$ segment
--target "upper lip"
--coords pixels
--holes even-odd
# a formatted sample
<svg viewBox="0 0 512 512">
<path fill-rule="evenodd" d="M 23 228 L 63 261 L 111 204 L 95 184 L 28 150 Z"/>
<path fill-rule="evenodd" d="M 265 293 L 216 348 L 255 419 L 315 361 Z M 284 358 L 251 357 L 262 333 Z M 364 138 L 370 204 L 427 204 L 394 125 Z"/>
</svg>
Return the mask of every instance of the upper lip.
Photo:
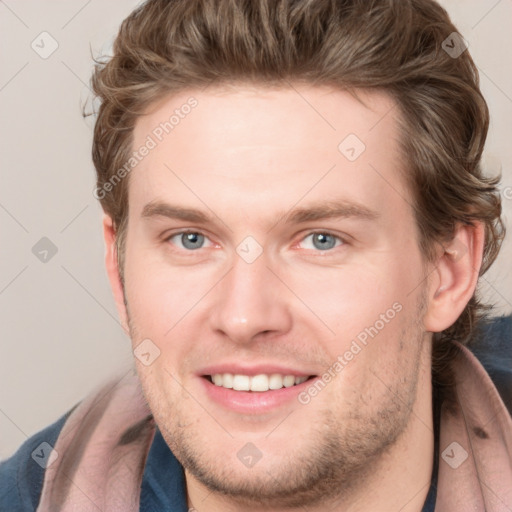
<svg viewBox="0 0 512 512">
<path fill-rule="evenodd" d="M 291 375 L 300 377 L 316 375 L 314 372 L 310 372 L 275 364 L 261 364 L 249 366 L 240 365 L 239 363 L 223 363 L 206 367 L 198 372 L 199 376 L 222 374 L 226 373 L 251 376 L 262 374 L 272 375 L 271 374 Z"/>
</svg>

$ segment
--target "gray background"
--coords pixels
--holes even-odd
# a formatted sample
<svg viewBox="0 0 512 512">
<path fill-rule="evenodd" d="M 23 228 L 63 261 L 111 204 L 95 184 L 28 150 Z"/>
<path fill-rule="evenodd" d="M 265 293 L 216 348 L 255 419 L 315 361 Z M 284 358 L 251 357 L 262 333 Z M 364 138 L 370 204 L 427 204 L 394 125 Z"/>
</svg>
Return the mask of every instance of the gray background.
<svg viewBox="0 0 512 512">
<path fill-rule="evenodd" d="M 56 419 L 117 370 L 131 364 L 130 343 L 120 327 L 103 266 L 104 249 L 101 234 L 101 210 L 93 196 L 94 172 L 90 157 L 92 121 L 81 118 L 81 105 L 89 95 L 88 84 L 92 68 L 91 51 L 96 55 L 108 48 L 122 19 L 137 5 L 136 1 L 65 0 L 43 2 L 39 0 L 0 0 L 0 113 L 1 172 L 0 205 L 1 246 L 0 283 L 1 344 L 0 361 L 0 459 L 9 456 L 26 438 Z M 443 0 L 443 4 L 470 45 L 470 50 L 480 70 L 483 91 L 491 108 L 492 121 L 485 159 L 486 166 L 492 174 L 503 170 L 503 190 L 505 213 L 510 232 L 512 212 L 512 145 L 510 141 L 512 114 L 512 77 L 509 52 L 512 47 L 512 0 Z M 511 236 L 498 261 L 482 282 L 482 292 L 497 305 L 496 314 L 506 314 L 512 310 Z M 31 249 L 43 237 L 47 237 L 57 248 L 57 254 L 48 253 L 46 263 L 37 258 Z M 53 43 L 49 36 L 39 36 L 46 30 L 59 45 L 55 52 L 44 60 L 31 46 L 33 40 L 39 52 L 48 51 Z"/>
</svg>

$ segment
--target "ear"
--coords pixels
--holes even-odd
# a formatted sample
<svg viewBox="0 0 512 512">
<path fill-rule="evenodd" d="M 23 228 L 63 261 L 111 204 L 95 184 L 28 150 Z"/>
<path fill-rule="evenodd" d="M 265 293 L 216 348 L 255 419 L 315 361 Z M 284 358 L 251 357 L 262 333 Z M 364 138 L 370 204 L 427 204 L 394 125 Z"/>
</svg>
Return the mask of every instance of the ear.
<svg viewBox="0 0 512 512">
<path fill-rule="evenodd" d="M 428 307 L 424 319 L 425 328 L 430 332 L 439 332 L 451 326 L 458 318 L 473 295 L 476 287 L 482 262 L 484 239 L 484 226 L 480 222 L 473 225 L 464 225 L 458 227 L 452 240 L 441 247 L 439 257 L 429 280 L 429 294 Z"/>
<path fill-rule="evenodd" d="M 109 215 L 104 214 L 103 219 L 103 232 L 105 244 L 105 261 L 106 269 L 120 319 L 123 329 L 128 336 L 129 334 L 128 321 L 128 317 L 124 301 L 123 284 L 120 276 L 116 243 L 116 233 L 112 219 Z"/>
</svg>

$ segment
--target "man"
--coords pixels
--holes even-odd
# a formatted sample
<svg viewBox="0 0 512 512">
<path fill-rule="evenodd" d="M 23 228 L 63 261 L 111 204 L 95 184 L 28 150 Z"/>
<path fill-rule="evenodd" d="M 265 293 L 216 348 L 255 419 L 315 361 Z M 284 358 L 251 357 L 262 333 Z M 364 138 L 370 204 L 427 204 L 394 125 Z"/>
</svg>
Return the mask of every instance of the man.
<svg viewBox="0 0 512 512">
<path fill-rule="evenodd" d="M 6 489 L 2 504 L 10 510 L 55 510 L 340 511 L 512 511 L 512 418 L 490 377 L 465 344 L 487 336 L 474 330 L 483 308 L 474 294 L 478 279 L 496 257 L 503 234 L 496 180 L 485 178 L 479 164 L 488 126 L 488 115 L 471 58 L 445 12 L 434 1 L 242 0 L 149 0 L 123 21 L 110 62 L 98 65 L 92 83 L 101 103 L 95 127 L 93 157 L 98 177 L 96 193 L 105 211 L 106 266 L 121 319 L 133 343 L 136 368 L 78 405 L 56 424 L 31 440 L 1 469 Z M 47 471 L 37 473 L 29 458 L 43 440 Z M 511 385 L 506 369 L 504 388 Z M 478 329 L 496 329 L 481 322 Z"/>
</svg>

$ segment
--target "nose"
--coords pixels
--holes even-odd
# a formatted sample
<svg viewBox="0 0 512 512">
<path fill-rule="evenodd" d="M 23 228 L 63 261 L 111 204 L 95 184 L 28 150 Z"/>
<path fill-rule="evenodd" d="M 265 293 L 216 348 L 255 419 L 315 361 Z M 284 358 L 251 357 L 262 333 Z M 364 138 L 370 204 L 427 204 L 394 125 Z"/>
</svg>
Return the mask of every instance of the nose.
<svg viewBox="0 0 512 512">
<path fill-rule="evenodd" d="M 249 264 L 236 254 L 232 268 L 216 287 L 213 309 L 210 319 L 211 328 L 218 333 L 239 344 L 248 344 L 264 337 L 270 337 L 288 332 L 291 328 L 292 322 L 291 311 L 289 305 L 289 296 L 284 285 L 268 267 L 267 259 L 264 252 L 257 260 Z"/>
</svg>

